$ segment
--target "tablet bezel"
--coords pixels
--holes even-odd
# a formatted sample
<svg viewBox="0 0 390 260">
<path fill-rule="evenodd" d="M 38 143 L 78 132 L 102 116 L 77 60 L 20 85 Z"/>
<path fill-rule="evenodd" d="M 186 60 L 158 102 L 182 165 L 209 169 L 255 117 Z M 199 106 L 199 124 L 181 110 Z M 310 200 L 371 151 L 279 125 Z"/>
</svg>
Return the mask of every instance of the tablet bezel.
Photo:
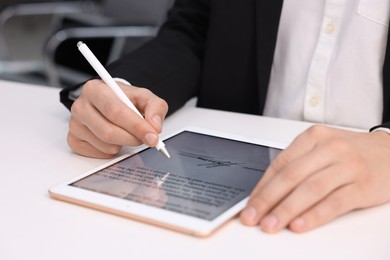
<svg viewBox="0 0 390 260">
<path fill-rule="evenodd" d="M 55 199 L 69 202 L 88 207 L 118 215 L 160 226 L 191 235 L 199 237 L 207 237 L 219 227 L 232 218 L 244 208 L 247 202 L 248 197 L 240 201 L 211 221 L 205 220 L 163 209 L 100 193 L 69 185 L 107 167 L 127 158 L 148 148 L 149 147 L 143 146 L 127 154 L 123 155 L 89 171 L 79 176 L 57 185 L 49 190 L 50 196 Z M 187 131 L 223 138 L 279 149 L 284 149 L 286 144 L 269 140 L 255 138 L 251 138 L 236 134 L 216 131 L 195 127 L 185 127 L 165 137 L 164 140 L 172 137 L 184 131 Z"/>
</svg>

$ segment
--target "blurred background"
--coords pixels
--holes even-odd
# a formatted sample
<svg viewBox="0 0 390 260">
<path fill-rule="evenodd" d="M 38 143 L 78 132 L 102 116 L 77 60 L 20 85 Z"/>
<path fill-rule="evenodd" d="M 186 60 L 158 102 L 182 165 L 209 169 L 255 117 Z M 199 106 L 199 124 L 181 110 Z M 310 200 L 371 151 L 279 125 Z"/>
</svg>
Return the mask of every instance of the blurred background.
<svg viewBox="0 0 390 260">
<path fill-rule="evenodd" d="M 82 82 L 91 77 L 93 71 L 78 51 L 76 45 L 81 40 L 87 44 L 104 65 L 137 48 L 145 42 L 154 37 L 160 25 L 165 19 L 167 11 L 171 7 L 173 0 L 44 0 L 37 1 L 28 0 L 0 0 L 0 79 L 43 85 L 61 88 Z"/>
</svg>

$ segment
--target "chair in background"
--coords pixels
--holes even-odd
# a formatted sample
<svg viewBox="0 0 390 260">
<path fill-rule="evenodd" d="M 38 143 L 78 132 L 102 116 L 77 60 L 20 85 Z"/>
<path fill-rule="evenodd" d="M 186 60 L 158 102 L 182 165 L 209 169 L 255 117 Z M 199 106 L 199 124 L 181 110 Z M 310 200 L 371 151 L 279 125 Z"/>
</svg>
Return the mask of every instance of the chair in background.
<svg viewBox="0 0 390 260">
<path fill-rule="evenodd" d="M 0 76 L 4 78 L 12 80 L 25 81 L 32 83 L 46 84 L 45 73 L 46 72 L 43 60 L 43 47 L 47 39 L 62 20 L 67 15 L 96 13 L 100 12 L 97 3 L 89 0 L 25 0 L 6 0 L 0 2 Z"/>
<path fill-rule="evenodd" d="M 93 70 L 78 51 L 76 46 L 78 41 L 82 41 L 86 42 L 104 66 L 105 65 L 127 53 L 132 51 L 156 35 L 159 27 L 164 20 L 167 12 L 172 4 L 173 0 L 104 0 L 101 3 L 102 14 L 98 15 L 71 14 L 64 18 L 61 28 L 47 41 L 44 55 L 45 59 L 46 71 L 49 79 L 50 85 L 58 87 L 63 87 L 76 84 L 86 80 L 95 74 Z"/>
</svg>

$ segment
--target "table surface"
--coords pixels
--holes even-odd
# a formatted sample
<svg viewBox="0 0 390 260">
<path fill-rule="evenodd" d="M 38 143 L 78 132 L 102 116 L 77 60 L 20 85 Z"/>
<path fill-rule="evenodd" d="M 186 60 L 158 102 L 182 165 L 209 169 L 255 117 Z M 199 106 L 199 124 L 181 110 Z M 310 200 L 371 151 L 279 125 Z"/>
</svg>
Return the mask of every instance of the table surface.
<svg viewBox="0 0 390 260">
<path fill-rule="evenodd" d="M 329 224 L 304 234 L 296 234 L 286 230 L 272 235 L 264 233 L 257 227 L 245 227 L 236 219 L 231 220 L 221 229 L 208 238 L 200 239 L 133 220 L 64 202 L 51 199 L 48 194 L 48 189 L 62 182 L 79 175 L 107 161 L 82 157 L 72 153 L 66 143 L 67 125 L 70 113 L 59 103 L 59 89 L 0 81 L 0 117 L 1 121 L 0 136 L 0 175 L 2 180 L 0 184 L 0 259 L 169 259 L 173 257 L 177 259 L 294 259 L 390 259 L 390 204 L 351 213 L 341 217 Z M 250 137 L 267 139 L 288 144 L 298 134 L 311 125 L 307 123 L 196 108 L 187 105 L 165 121 L 163 136 L 188 125 L 221 131 L 226 130 L 233 133 L 246 135 Z M 123 148 L 122 154 L 129 151 Z"/>
</svg>

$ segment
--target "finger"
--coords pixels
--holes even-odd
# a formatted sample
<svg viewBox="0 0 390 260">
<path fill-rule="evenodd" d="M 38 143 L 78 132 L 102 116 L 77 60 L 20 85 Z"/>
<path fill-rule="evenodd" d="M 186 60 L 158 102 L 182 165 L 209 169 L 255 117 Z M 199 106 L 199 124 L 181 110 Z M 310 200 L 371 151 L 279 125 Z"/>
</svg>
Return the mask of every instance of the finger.
<svg viewBox="0 0 390 260">
<path fill-rule="evenodd" d="M 252 192 L 251 195 L 255 194 L 265 186 L 266 186 L 271 179 L 280 171 L 292 161 L 298 158 L 307 153 L 313 149 L 316 143 L 316 139 L 313 138 L 314 132 L 319 132 L 316 130 L 322 126 L 313 126 L 301 134 L 297 136 L 291 144 L 284 150 L 273 160 L 258 184 Z"/>
<path fill-rule="evenodd" d="M 134 136 L 143 143 L 154 147 L 157 143 L 159 138 L 156 131 L 152 125 L 151 125 L 123 103 L 119 99 L 108 87 L 106 87 L 100 91 L 95 91 L 95 89 L 86 85 L 85 85 L 83 89 L 87 94 L 91 101 L 91 102 L 102 115 L 111 123 L 123 129 L 129 133 Z M 149 97 L 145 97 L 146 99 Z"/>
<path fill-rule="evenodd" d="M 93 146 L 91 145 L 87 142 L 82 140 L 75 137 L 70 134 L 68 134 L 68 136 L 67 140 L 69 145 L 75 153 L 76 153 L 80 155 L 89 157 L 105 159 L 111 158 L 115 155 L 111 154 L 108 154 L 100 151 Z"/>
<path fill-rule="evenodd" d="M 313 229 L 322 225 L 329 222 L 337 217 L 342 215 L 354 209 L 358 208 L 358 202 L 360 199 L 356 194 L 356 188 L 354 184 L 350 184 L 340 188 L 331 194 L 322 201 L 311 208 L 305 212 L 300 216 L 291 221 L 289 227 L 292 231 L 297 232 L 304 232 Z"/>
<path fill-rule="evenodd" d="M 100 139 L 89 129 L 84 125 L 73 119 L 71 119 L 69 123 L 69 134 L 68 139 L 70 138 L 71 144 L 71 148 L 78 151 L 78 153 L 83 153 L 78 146 L 80 144 L 84 144 L 79 141 L 87 142 L 91 146 L 102 153 L 107 155 L 111 155 L 111 157 L 119 152 L 121 146 L 105 142 Z M 86 155 L 86 150 L 82 155 Z M 88 147 L 88 151 L 90 151 L 90 147 Z M 68 142 L 69 144 L 69 139 Z"/>
<path fill-rule="evenodd" d="M 134 146 L 142 144 L 136 137 L 130 134 L 130 133 L 110 122 L 94 107 L 89 103 L 76 100 L 71 109 L 72 111 L 72 118 L 70 122 L 70 127 L 75 129 L 71 131 L 75 136 L 78 131 L 81 131 L 78 137 L 87 141 L 92 145 L 96 144 L 97 145 L 101 143 L 120 145 L 130 145 Z M 86 134 L 86 130 L 80 127 L 81 124 L 87 126 L 90 132 L 97 137 L 96 139 L 91 136 Z M 98 137 L 102 141 L 100 142 L 96 142 Z M 87 135 L 84 137 L 80 134 Z M 80 124 L 76 124 L 76 122 L 80 122 Z"/>
<path fill-rule="evenodd" d="M 285 198 L 274 207 L 270 213 L 260 220 L 260 226 L 264 232 L 275 233 L 286 227 L 290 221 L 322 200 L 334 191 L 343 186 L 351 183 L 352 177 L 345 168 L 345 171 L 336 166 L 330 166 L 311 176 L 296 188 Z M 346 174 L 340 174 L 340 172 L 346 172 Z"/>
<path fill-rule="evenodd" d="M 276 174 L 264 185 L 251 194 L 250 198 L 246 207 L 241 214 L 241 221 L 246 225 L 255 225 L 272 209 L 284 198 L 289 194 L 301 183 L 311 175 L 317 173 L 326 168 L 336 159 L 329 155 L 329 151 L 327 147 L 324 147 L 320 149 L 315 149 L 304 154 L 290 162 Z"/>
<path fill-rule="evenodd" d="M 133 87 L 131 90 L 128 86 L 125 92 L 126 92 L 138 109 L 143 112 L 145 119 L 155 128 L 157 132 L 162 132 L 162 124 L 168 111 L 168 106 L 167 102 L 154 94 L 150 91 L 144 88 L 139 88 Z"/>
</svg>

